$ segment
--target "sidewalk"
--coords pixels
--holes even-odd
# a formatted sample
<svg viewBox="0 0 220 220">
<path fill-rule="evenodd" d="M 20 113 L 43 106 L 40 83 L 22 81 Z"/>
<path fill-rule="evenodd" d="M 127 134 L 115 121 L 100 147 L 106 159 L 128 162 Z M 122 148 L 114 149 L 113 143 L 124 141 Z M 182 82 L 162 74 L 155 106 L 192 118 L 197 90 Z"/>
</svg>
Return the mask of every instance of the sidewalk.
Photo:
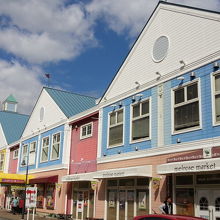
<svg viewBox="0 0 220 220">
<path fill-rule="evenodd" d="M 6 210 L 2 209 L 0 211 L 0 218 L 4 218 L 10 220 L 21 220 L 21 214 L 18 214 L 14 215 L 10 212 Z M 37 215 L 36 214 L 34 219 L 37 220 L 58 220 L 57 218 L 43 217 L 41 217 Z M 29 218 L 29 220 L 32 220 L 32 215 L 30 215 Z M 27 215 L 25 215 L 25 220 L 27 219 Z"/>
</svg>

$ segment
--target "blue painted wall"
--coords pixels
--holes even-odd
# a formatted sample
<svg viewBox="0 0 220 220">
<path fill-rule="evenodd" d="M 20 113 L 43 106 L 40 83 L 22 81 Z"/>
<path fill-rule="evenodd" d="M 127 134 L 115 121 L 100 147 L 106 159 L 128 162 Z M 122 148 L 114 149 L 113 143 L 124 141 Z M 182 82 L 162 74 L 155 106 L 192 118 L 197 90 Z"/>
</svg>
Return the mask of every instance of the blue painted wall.
<svg viewBox="0 0 220 220">
<path fill-rule="evenodd" d="M 26 140 L 22 142 L 22 145 L 28 145 L 28 153 L 30 149 L 30 143 L 33 143 L 31 142 L 36 141 L 37 143 L 36 147 L 35 164 L 33 165 L 29 165 L 29 170 L 33 170 L 33 169 L 46 167 L 54 165 L 57 165 L 62 163 L 63 149 L 64 130 L 64 125 L 62 125 L 60 126 L 55 128 L 40 134 L 40 135 L 34 137 Z M 50 160 L 50 158 L 52 147 L 52 138 L 53 134 L 59 133 L 60 131 L 60 155 L 59 159 L 54 160 Z M 40 163 L 41 152 L 42 144 L 42 138 L 47 137 L 45 136 L 49 136 L 50 139 L 48 157 L 48 161 Z M 26 167 L 22 167 L 21 165 L 22 153 L 21 151 L 21 153 L 19 159 L 19 172 L 27 170 L 26 169 Z M 36 161 L 37 159 L 37 154 L 39 154 L 38 161 Z M 20 149 L 22 152 L 22 146 Z M 40 140 L 38 143 L 38 139 Z M 38 168 L 37 166 L 38 163 Z"/>
<path fill-rule="evenodd" d="M 120 150 L 121 154 L 134 151 L 137 146 L 139 150 L 147 149 L 148 148 L 155 147 L 157 144 L 157 92 L 157 88 L 152 88 L 154 89 L 149 89 L 140 93 L 144 94 L 143 95 L 142 99 L 151 98 L 151 109 L 150 111 L 152 112 L 151 119 L 151 138 L 154 140 L 147 140 L 136 143 L 130 143 L 130 118 L 132 101 L 132 97 L 131 97 L 121 100 L 122 104 L 122 108 L 124 109 L 124 145 L 123 145 L 116 147 L 108 148 L 107 144 L 108 142 L 108 117 L 109 113 L 113 111 L 114 107 L 112 106 L 108 106 L 104 108 L 103 108 L 102 141 L 102 156 L 106 155 L 112 155 L 117 154 Z M 117 111 L 118 107 L 116 107 Z"/>
</svg>

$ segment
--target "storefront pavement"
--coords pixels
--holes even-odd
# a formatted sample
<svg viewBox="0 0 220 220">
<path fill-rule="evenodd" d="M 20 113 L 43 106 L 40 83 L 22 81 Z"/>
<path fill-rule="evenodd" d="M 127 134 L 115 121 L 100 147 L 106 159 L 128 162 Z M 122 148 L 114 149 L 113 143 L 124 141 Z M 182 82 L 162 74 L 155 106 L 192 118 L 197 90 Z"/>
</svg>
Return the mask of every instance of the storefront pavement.
<svg viewBox="0 0 220 220">
<path fill-rule="evenodd" d="M 18 214 L 14 215 L 10 212 L 6 210 L 2 209 L 0 211 L 0 220 L 21 220 L 21 214 Z M 36 214 L 34 219 L 37 220 L 47 220 L 45 219 L 49 220 L 47 219 L 52 220 L 58 220 L 58 218 L 53 218 L 46 216 L 48 217 L 42 217 L 38 215 L 37 216 Z M 32 215 L 30 215 L 29 218 L 29 220 L 32 220 Z M 25 220 L 27 219 L 27 215 L 25 215 Z"/>
</svg>

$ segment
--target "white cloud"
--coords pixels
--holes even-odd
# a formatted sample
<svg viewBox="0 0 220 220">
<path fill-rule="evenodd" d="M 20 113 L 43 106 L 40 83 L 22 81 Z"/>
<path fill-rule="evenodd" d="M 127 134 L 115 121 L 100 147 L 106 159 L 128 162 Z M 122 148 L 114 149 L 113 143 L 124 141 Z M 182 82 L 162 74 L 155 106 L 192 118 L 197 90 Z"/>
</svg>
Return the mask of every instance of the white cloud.
<svg viewBox="0 0 220 220">
<path fill-rule="evenodd" d="M 31 63 L 36 63 L 40 64 L 46 62 L 50 62 L 70 59 L 80 54 L 84 48 L 94 46 L 95 42 L 92 29 L 93 21 L 87 18 L 87 17 L 82 4 L 74 4 L 66 6 L 64 5 L 65 1 L 57 0 L 12 0 L 8 1 L 0 0 L 0 14 L 9 17 L 8 25 L 0 30 L 0 47 L 9 52 Z"/>
<path fill-rule="evenodd" d="M 2 60 L 0 60 L 0 101 L 3 101 L 8 95 L 13 94 L 19 103 L 18 106 L 18 111 L 21 111 L 21 113 L 30 113 L 33 107 L 34 103 L 35 103 L 43 85 L 42 84 L 39 77 L 40 73 L 42 74 L 41 70 L 37 68 L 29 68 L 25 66 L 23 66 L 17 62 L 9 62 Z"/>
</svg>

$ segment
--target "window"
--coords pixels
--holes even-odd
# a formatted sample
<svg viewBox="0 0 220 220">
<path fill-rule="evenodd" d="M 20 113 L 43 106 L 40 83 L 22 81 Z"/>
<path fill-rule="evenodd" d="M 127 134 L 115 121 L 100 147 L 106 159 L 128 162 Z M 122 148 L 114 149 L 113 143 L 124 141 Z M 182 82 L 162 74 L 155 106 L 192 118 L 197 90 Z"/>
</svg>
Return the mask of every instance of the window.
<svg viewBox="0 0 220 220">
<path fill-rule="evenodd" d="M 36 142 L 32 142 L 30 145 L 29 160 L 29 165 L 33 165 L 35 162 L 36 148 Z"/>
<path fill-rule="evenodd" d="M 27 161 L 28 149 L 28 145 L 24 145 L 22 148 L 22 158 L 21 163 L 23 163 L 23 160 L 27 166 Z"/>
<path fill-rule="evenodd" d="M 41 158 L 41 162 L 43 162 L 48 161 L 48 157 L 49 143 L 49 137 L 46 137 L 42 139 L 42 145 Z"/>
<path fill-rule="evenodd" d="M 204 197 L 202 197 L 199 202 L 200 208 L 200 210 L 208 210 L 208 200 Z"/>
<path fill-rule="evenodd" d="M 92 123 L 91 123 L 81 126 L 81 130 L 80 137 L 82 139 L 87 138 L 92 136 Z"/>
<path fill-rule="evenodd" d="M 149 100 L 148 100 L 140 103 L 138 103 L 132 106 L 132 141 L 139 140 L 139 139 L 148 138 L 149 136 Z"/>
<path fill-rule="evenodd" d="M 198 87 L 198 82 L 179 88 L 174 91 L 174 130 L 177 131 L 184 129 L 193 127 L 198 126 L 200 125 L 199 116 L 199 108 Z"/>
<path fill-rule="evenodd" d="M 18 159 L 18 156 L 19 150 L 17 149 L 13 151 L 13 159 Z"/>
<path fill-rule="evenodd" d="M 4 167 L 4 153 L 1 153 L 0 156 L 0 171 L 3 171 Z"/>
<path fill-rule="evenodd" d="M 52 144 L 52 148 L 51 159 L 54 160 L 59 158 L 60 146 L 60 133 L 55 134 L 53 135 Z"/>
<path fill-rule="evenodd" d="M 218 74 L 214 76 L 214 82 L 215 80 L 214 86 L 214 90 L 215 106 L 215 122 L 220 122 L 220 74 Z"/>
<path fill-rule="evenodd" d="M 122 144 L 123 140 L 123 110 L 120 110 L 115 112 L 110 113 L 109 128 L 109 146 L 112 146 Z"/>
</svg>

